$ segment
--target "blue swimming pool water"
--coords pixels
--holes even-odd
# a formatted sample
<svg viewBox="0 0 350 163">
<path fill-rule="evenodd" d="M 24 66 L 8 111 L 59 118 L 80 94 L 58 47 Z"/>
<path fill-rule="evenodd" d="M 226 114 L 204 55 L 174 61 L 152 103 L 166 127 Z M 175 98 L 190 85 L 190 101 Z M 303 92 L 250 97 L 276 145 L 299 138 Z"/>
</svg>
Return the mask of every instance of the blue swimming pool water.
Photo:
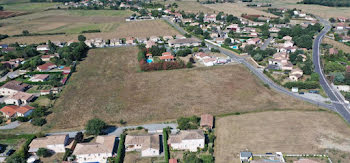
<svg viewBox="0 0 350 163">
<path fill-rule="evenodd" d="M 153 61 L 153 59 L 147 59 L 147 63 L 152 63 Z"/>
</svg>

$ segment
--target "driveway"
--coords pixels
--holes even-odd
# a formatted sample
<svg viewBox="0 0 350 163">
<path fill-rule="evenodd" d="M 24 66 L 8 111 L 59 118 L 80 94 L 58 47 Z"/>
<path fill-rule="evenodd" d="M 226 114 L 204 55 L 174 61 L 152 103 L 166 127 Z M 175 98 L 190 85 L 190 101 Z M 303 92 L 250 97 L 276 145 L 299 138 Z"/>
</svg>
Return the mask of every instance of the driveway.
<svg viewBox="0 0 350 163">
<path fill-rule="evenodd" d="M 0 78 L 0 82 L 6 81 L 7 77 L 11 78 L 11 79 L 15 78 L 19 76 L 19 70 L 15 70 L 17 71 L 9 72 L 4 76 Z"/>
<path fill-rule="evenodd" d="M 14 121 L 16 122 L 12 122 L 6 125 L 2 126 L 0 126 L 0 130 L 6 130 L 13 129 L 21 125 L 18 121 Z"/>
<path fill-rule="evenodd" d="M 107 128 L 107 129 L 103 131 L 108 134 L 106 135 L 113 135 L 117 137 L 118 137 L 122 134 L 124 129 L 130 129 L 134 128 L 134 129 L 140 126 L 148 130 L 149 133 L 153 133 L 160 132 L 164 129 L 162 128 L 170 127 L 174 129 L 178 128 L 176 123 L 160 123 L 158 124 L 147 124 L 134 126 L 116 127 L 115 126 Z M 85 130 L 80 130 L 80 131 L 62 132 L 58 132 L 50 133 L 46 134 L 47 136 L 54 135 L 68 134 L 70 138 L 71 138 L 75 137 L 76 133 L 81 132 L 85 132 Z"/>
</svg>

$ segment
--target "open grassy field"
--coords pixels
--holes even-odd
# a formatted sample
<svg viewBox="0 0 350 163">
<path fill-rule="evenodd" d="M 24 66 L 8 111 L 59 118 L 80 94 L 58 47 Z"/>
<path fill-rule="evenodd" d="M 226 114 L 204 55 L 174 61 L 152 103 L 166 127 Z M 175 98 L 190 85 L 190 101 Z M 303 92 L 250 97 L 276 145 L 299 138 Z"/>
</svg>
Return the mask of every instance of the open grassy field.
<svg viewBox="0 0 350 163">
<path fill-rule="evenodd" d="M 275 17 L 277 16 L 263 11 L 258 10 L 254 8 L 250 8 L 246 6 L 247 3 L 238 2 L 236 3 L 226 3 L 208 4 L 204 5 L 204 6 L 212 9 L 217 11 L 221 11 L 225 13 L 234 15 L 235 16 L 239 17 L 243 14 L 249 14 L 269 16 Z"/>
<path fill-rule="evenodd" d="M 348 136 L 350 133 L 350 128 L 340 117 L 333 113 L 316 111 L 266 111 L 268 112 L 251 113 L 240 115 L 223 117 L 216 119 L 216 132 L 217 137 L 215 145 L 215 152 L 216 162 L 220 163 L 233 162 L 239 162 L 239 152 L 247 149 L 253 153 L 280 152 L 291 154 L 299 154 L 303 153 L 318 154 L 327 154 L 333 157 L 334 162 L 339 159 L 346 162 L 350 157 L 341 158 L 335 155 L 330 151 L 337 151 L 338 154 L 347 154 L 344 156 L 349 156 L 350 152 L 350 140 Z"/>
<path fill-rule="evenodd" d="M 5 7 L 4 8 L 4 10 L 14 11 L 31 12 L 35 11 L 35 12 L 43 10 L 50 8 L 57 8 L 58 5 L 60 5 L 60 3 L 9 3 L 1 6 Z"/>
<path fill-rule="evenodd" d="M 196 1 L 164 1 L 162 0 L 158 2 L 164 4 L 170 4 L 174 3 L 178 4 L 178 8 L 175 9 L 178 10 L 182 10 L 186 12 L 195 13 L 201 12 L 206 13 L 213 13 L 216 11 L 212 9 L 201 4 Z"/>
<path fill-rule="evenodd" d="M 28 1 L 30 0 L 0 0 L 0 4 L 3 4 L 1 5 L 5 4 L 18 3 L 30 2 Z"/>
<path fill-rule="evenodd" d="M 323 43 L 327 43 L 328 44 L 333 45 L 333 47 L 338 48 L 336 49 L 342 50 L 347 53 L 350 53 L 350 46 L 348 46 L 343 43 L 338 42 L 334 40 L 328 38 L 324 38 Z"/>
<path fill-rule="evenodd" d="M 198 68 L 167 71 L 147 72 L 138 72 L 136 55 L 139 50 L 135 47 L 127 48 L 114 48 L 94 49 L 90 51 L 87 59 L 79 64 L 77 68 L 77 72 L 73 74 L 68 84 L 63 91 L 60 98 L 56 101 L 53 112 L 49 117 L 49 122 L 54 129 L 62 129 L 83 127 L 88 120 L 94 117 L 100 118 L 111 124 L 117 124 L 122 119 L 128 122 L 128 124 L 140 124 L 172 120 L 182 116 L 200 115 L 204 113 L 219 114 L 260 110 L 273 109 L 288 109 L 311 110 L 318 109 L 314 106 L 300 101 L 277 93 L 264 86 L 261 82 L 241 65 L 234 65 L 220 66 L 208 68 Z"/>
<path fill-rule="evenodd" d="M 176 31 L 162 20 L 129 22 L 125 22 L 125 18 L 133 13 L 129 11 L 95 10 L 97 11 L 74 10 L 70 11 L 56 10 L 52 10 L 48 11 L 1 20 L 0 21 L 4 26 L 0 29 L 0 33 L 9 35 L 20 34 L 23 30 L 27 30 L 32 33 L 51 33 L 64 32 L 68 35 L 33 36 L 23 37 L 12 37 L 1 41 L 1 43 L 11 43 L 15 42 L 24 43 L 36 43 L 45 42 L 49 39 L 53 41 L 65 41 L 76 40 L 79 33 L 85 30 L 92 30 L 97 29 L 101 30 L 101 33 L 91 33 L 83 34 L 88 38 L 95 38 L 97 37 L 106 39 L 128 37 L 132 36 L 137 37 L 144 37 L 168 35 L 173 35 L 178 34 Z"/>
<path fill-rule="evenodd" d="M 280 7 L 284 8 L 288 8 L 293 9 L 295 8 L 303 10 L 305 12 L 320 16 L 324 18 L 337 17 L 341 16 L 350 17 L 350 8 L 348 7 L 330 7 L 318 5 L 313 5 L 295 4 L 301 0 L 270 0 L 269 3 L 272 3 L 272 7 L 280 8 Z M 253 2 L 266 2 L 266 0 L 256 0 Z"/>
</svg>

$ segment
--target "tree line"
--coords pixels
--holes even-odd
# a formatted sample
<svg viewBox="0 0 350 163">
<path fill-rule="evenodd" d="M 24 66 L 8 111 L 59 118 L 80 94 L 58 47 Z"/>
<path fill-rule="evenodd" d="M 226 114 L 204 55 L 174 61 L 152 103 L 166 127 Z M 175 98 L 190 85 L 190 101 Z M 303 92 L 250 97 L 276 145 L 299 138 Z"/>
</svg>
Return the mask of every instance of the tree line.
<svg viewBox="0 0 350 163">
<path fill-rule="evenodd" d="M 316 4 L 325 6 L 334 7 L 350 7 L 350 0 L 304 0 L 300 2 L 297 3 L 306 4 Z"/>
</svg>

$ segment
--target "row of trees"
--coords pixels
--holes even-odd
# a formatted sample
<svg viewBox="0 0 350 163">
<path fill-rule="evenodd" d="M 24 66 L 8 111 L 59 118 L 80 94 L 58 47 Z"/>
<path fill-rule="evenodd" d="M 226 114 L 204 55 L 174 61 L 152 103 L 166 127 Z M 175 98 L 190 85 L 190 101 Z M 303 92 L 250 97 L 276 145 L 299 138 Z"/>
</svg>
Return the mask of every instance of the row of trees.
<svg viewBox="0 0 350 163">
<path fill-rule="evenodd" d="M 278 38 L 282 38 L 285 36 L 289 36 L 293 37 L 293 40 L 298 47 L 304 48 L 311 49 L 313 44 L 313 37 L 316 33 L 321 31 L 322 28 L 320 24 L 318 23 L 314 24 L 316 25 L 310 25 L 306 28 L 304 29 L 299 25 L 297 25 L 291 28 L 281 28 L 281 29 L 278 33 Z"/>
<path fill-rule="evenodd" d="M 325 6 L 336 7 L 350 7 L 350 1 L 348 0 L 304 0 L 300 2 L 297 3 L 308 4 L 316 4 Z"/>
</svg>

